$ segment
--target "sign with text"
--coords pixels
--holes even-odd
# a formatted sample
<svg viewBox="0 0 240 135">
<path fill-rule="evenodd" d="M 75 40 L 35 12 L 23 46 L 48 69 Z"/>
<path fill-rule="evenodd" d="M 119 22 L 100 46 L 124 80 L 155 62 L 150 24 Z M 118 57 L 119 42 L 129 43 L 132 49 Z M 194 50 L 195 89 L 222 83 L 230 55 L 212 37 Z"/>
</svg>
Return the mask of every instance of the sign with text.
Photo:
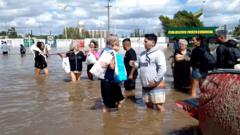
<svg viewBox="0 0 240 135">
<path fill-rule="evenodd" d="M 169 28 L 167 31 L 167 36 L 171 38 L 171 37 L 174 38 L 174 37 L 177 38 L 186 38 L 195 36 L 199 36 L 200 35 L 204 37 L 214 37 L 215 35 L 216 27 L 176 27 L 174 28 Z"/>
</svg>

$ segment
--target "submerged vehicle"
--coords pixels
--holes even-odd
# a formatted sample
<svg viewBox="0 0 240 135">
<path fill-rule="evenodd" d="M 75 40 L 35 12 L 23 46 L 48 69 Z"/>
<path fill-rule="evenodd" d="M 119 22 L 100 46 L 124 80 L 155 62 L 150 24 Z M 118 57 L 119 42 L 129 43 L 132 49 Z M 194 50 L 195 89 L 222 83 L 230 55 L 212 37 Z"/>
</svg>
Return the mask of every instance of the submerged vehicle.
<svg viewBox="0 0 240 135">
<path fill-rule="evenodd" d="M 221 69 L 219 70 L 215 70 L 209 73 L 206 79 L 202 82 L 200 87 L 201 93 L 199 99 L 189 99 L 177 102 L 176 104 L 184 109 L 190 115 L 199 120 L 199 126 L 203 135 L 240 135 L 240 70 L 228 69 Z"/>
<path fill-rule="evenodd" d="M 210 73 L 207 77 L 202 83 L 200 90 L 201 90 L 201 95 L 199 99 L 199 120 L 201 132 L 205 135 L 212 135 L 216 134 L 221 135 L 240 135 L 240 70 L 217 70 Z"/>
</svg>

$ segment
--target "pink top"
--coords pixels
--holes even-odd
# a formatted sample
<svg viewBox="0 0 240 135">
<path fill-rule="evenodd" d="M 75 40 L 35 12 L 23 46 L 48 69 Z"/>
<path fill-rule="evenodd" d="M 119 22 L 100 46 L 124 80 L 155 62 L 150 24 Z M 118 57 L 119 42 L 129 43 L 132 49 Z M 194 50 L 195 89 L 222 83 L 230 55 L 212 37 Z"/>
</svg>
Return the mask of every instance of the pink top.
<svg viewBox="0 0 240 135">
<path fill-rule="evenodd" d="M 97 61 L 99 59 L 99 55 L 100 55 L 98 51 L 93 51 L 91 52 L 95 57 Z"/>
</svg>

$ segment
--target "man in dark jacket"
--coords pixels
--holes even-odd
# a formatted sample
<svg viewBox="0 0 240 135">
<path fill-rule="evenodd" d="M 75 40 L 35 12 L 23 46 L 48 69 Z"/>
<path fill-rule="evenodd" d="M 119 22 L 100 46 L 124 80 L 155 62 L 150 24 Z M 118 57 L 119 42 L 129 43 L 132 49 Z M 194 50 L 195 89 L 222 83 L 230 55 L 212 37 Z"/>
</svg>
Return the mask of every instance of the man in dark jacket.
<svg viewBox="0 0 240 135">
<path fill-rule="evenodd" d="M 227 61 L 226 63 L 227 59 L 227 53 L 228 53 L 227 49 L 228 51 L 227 46 L 227 42 L 226 37 L 224 33 L 217 33 L 217 41 L 219 45 L 216 51 L 217 57 L 217 68 L 226 68 L 228 67 L 227 65 Z"/>
<path fill-rule="evenodd" d="M 236 64 L 237 60 L 240 56 L 240 50 L 237 46 L 238 42 L 234 40 L 226 40 L 226 36 L 221 33 L 218 35 L 217 36 L 217 40 L 219 44 L 219 45 L 216 51 L 217 57 L 217 68 L 228 68 L 233 69 L 234 65 Z"/>
</svg>

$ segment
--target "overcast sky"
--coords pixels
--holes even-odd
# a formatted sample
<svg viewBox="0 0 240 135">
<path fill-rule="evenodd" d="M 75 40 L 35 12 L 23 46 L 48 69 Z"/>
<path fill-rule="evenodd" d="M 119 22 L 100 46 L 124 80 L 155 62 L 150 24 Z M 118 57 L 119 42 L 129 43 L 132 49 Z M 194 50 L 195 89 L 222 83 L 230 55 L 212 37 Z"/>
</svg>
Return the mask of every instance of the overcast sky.
<svg viewBox="0 0 240 135">
<path fill-rule="evenodd" d="M 107 11 L 106 7 L 108 0 L 0 0 L 0 29 L 2 30 L 12 26 L 17 28 L 19 33 L 27 33 L 32 29 L 35 34 L 47 34 L 50 30 L 54 34 L 58 34 L 63 32 L 64 26 L 77 26 L 77 24 L 84 24 L 86 29 L 102 29 L 107 28 Z M 200 18 L 206 26 L 220 26 L 226 24 L 231 30 L 239 23 L 240 17 L 240 0 L 111 0 L 111 27 L 112 31 L 121 34 L 130 32 L 137 28 L 143 29 L 147 32 L 153 32 L 160 28 L 160 22 L 158 18 L 161 14 L 172 18 L 177 11 L 184 9 L 188 11 L 195 12 L 203 7 L 204 11 L 204 15 Z M 62 7 L 67 7 L 65 12 Z"/>
</svg>

